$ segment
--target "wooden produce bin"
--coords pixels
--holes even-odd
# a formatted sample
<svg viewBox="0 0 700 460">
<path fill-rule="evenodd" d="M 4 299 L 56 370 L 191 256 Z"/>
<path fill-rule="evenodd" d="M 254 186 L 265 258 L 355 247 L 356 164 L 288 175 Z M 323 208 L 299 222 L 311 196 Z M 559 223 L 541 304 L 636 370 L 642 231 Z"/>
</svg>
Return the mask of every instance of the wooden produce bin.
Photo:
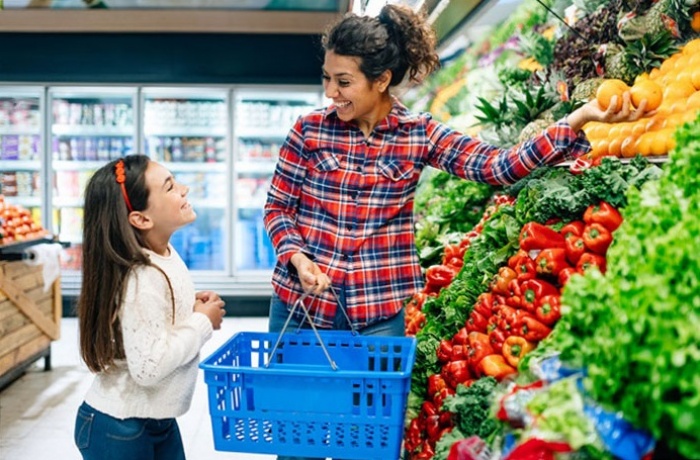
<svg viewBox="0 0 700 460">
<path fill-rule="evenodd" d="M 51 342 L 58 339 L 60 335 L 60 321 L 62 314 L 62 303 L 60 283 L 60 276 L 49 289 L 44 291 L 43 265 L 30 265 L 20 260 L 15 261 L 0 261 L 0 391 L 24 373 L 29 366 L 42 357 L 45 359 L 45 370 L 51 370 Z"/>
</svg>

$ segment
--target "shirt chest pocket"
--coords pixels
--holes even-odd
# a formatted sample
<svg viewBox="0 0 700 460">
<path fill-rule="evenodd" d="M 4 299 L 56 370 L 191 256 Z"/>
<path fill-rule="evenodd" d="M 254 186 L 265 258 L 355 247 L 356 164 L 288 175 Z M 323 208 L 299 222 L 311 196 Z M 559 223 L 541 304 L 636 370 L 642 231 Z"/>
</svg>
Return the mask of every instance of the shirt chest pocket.
<svg viewBox="0 0 700 460">
<path fill-rule="evenodd" d="M 338 170 L 340 166 L 340 164 L 335 154 L 330 151 L 318 150 L 310 153 L 310 165 L 313 170 L 320 173 L 326 173 Z"/>
<path fill-rule="evenodd" d="M 384 177 L 394 182 L 396 182 L 408 179 L 412 177 L 414 169 L 413 163 L 407 161 L 403 161 L 392 159 L 380 159 L 377 163 L 378 172 Z"/>
</svg>

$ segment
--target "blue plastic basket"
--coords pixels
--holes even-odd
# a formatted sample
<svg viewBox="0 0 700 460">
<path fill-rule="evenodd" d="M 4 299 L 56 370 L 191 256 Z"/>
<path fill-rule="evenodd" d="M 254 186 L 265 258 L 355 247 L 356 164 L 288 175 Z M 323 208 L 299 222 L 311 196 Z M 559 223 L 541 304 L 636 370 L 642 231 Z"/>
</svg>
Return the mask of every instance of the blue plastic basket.
<svg viewBox="0 0 700 460">
<path fill-rule="evenodd" d="M 346 332 L 320 332 L 325 351 L 314 332 L 303 330 L 288 334 L 243 332 L 237 334 L 200 364 L 207 386 L 215 449 L 223 451 L 366 460 L 391 460 L 400 458 L 404 417 L 415 353 L 415 338 L 362 336 Z M 332 370 L 325 353 L 326 349 L 336 364 L 338 369 Z M 278 339 L 279 344 L 269 365 L 265 366 Z"/>
</svg>

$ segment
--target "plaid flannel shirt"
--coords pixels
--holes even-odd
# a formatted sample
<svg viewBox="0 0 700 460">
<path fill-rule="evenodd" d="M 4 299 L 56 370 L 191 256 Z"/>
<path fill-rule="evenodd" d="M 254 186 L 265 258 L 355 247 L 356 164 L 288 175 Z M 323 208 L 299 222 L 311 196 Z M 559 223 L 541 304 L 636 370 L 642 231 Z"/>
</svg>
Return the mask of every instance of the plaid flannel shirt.
<svg viewBox="0 0 700 460">
<path fill-rule="evenodd" d="M 301 284 L 290 261 L 291 255 L 301 251 L 309 256 L 329 275 L 334 289 L 345 289 L 347 312 L 352 323 L 358 329 L 391 317 L 399 312 L 405 299 L 424 288 L 414 237 L 413 203 L 416 187 L 422 170 L 428 165 L 468 180 L 496 184 L 512 184 L 539 166 L 576 158 L 590 150 L 590 145 L 582 132 L 578 136 L 564 119 L 553 125 L 536 138 L 509 149 L 500 149 L 459 133 L 436 121 L 428 114 L 413 114 L 395 99 L 390 114 L 378 124 L 367 139 L 357 125 L 339 120 L 333 106 L 315 111 L 298 119 L 283 145 L 264 209 L 264 224 L 278 255 L 271 282 L 275 292 L 290 307 L 302 293 Z M 337 307 L 334 296 L 328 291 L 309 303 L 312 319 L 318 327 L 331 328 Z"/>
</svg>

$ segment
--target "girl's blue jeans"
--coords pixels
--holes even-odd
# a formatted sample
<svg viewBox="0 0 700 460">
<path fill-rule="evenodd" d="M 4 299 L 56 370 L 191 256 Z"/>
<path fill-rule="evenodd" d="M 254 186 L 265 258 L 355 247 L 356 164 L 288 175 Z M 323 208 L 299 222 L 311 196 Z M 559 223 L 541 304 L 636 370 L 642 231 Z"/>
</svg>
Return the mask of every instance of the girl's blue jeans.
<svg viewBox="0 0 700 460">
<path fill-rule="evenodd" d="M 398 314 L 391 318 L 369 326 L 358 331 L 361 335 L 380 336 L 405 336 L 404 310 L 402 309 Z M 269 323 L 269 332 L 277 332 L 281 331 L 289 314 L 287 306 L 277 295 L 273 293 L 270 306 Z M 333 330 L 351 330 L 347 320 L 339 307 L 336 311 Z M 325 460 L 317 458 L 278 456 L 276 460 Z M 293 332 L 299 325 L 299 321 L 292 317 L 288 326 L 287 331 Z M 343 290 L 340 289 L 336 291 L 338 295 L 340 304 L 345 306 L 345 298 Z M 310 328 L 307 322 L 301 328 Z"/>
<path fill-rule="evenodd" d="M 165 419 L 136 418 L 118 419 L 96 410 L 83 401 L 78 410 L 75 426 L 74 440 L 84 460 L 185 460 L 184 449 L 177 421 L 173 418 Z"/>
</svg>

